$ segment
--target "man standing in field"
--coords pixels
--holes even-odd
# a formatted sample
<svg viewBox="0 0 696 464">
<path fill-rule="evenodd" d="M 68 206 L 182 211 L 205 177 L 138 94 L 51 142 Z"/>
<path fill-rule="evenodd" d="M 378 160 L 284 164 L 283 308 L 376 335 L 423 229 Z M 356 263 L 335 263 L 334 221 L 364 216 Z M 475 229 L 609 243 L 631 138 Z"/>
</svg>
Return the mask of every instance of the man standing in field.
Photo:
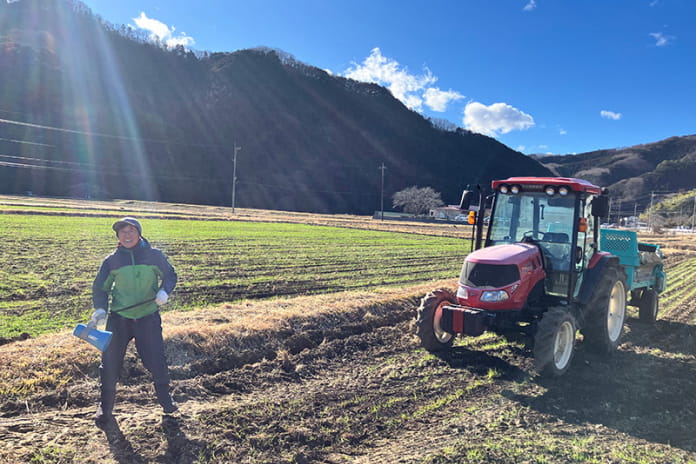
<svg viewBox="0 0 696 464">
<path fill-rule="evenodd" d="M 110 296 L 112 304 L 105 329 L 113 333 L 111 342 L 102 355 L 102 363 L 100 367 L 101 387 L 100 402 L 95 415 L 97 425 L 102 426 L 114 419 L 112 413 L 115 400 L 116 386 L 128 344 L 134 337 L 137 351 L 145 367 L 152 373 L 157 400 L 167 415 L 179 409 L 170 396 L 170 378 L 164 350 L 159 306 L 165 304 L 177 281 L 177 274 L 162 252 L 152 247 L 142 235 L 142 227 L 136 219 L 127 216 L 112 225 L 118 239 L 118 248 L 104 260 L 93 283 L 93 302 L 95 310 L 87 326 L 95 327 L 106 318 Z"/>
</svg>

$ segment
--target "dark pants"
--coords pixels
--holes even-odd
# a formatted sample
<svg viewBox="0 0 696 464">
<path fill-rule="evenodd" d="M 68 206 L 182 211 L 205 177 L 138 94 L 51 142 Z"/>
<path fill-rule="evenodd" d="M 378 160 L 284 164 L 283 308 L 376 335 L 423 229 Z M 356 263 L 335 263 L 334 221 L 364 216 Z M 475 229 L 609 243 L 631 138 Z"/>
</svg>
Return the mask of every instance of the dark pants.
<svg viewBox="0 0 696 464">
<path fill-rule="evenodd" d="M 105 328 L 112 333 L 112 339 L 107 349 L 102 353 L 102 363 L 100 367 L 102 401 L 107 409 L 111 410 L 112 403 L 127 347 L 131 339 L 135 338 L 136 349 L 144 365 L 152 375 L 158 397 L 166 391 L 167 398 L 170 379 L 164 349 L 161 325 L 161 320 L 159 311 L 139 319 L 130 319 L 122 317 L 117 314 L 110 314 Z"/>
</svg>

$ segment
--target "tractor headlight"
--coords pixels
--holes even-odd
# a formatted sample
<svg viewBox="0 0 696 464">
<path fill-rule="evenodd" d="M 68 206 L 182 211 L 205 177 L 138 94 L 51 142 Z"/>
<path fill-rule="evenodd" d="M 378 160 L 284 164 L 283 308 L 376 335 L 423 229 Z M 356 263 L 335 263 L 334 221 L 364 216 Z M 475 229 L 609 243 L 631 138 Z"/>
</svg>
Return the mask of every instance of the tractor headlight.
<svg viewBox="0 0 696 464">
<path fill-rule="evenodd" d="M 456 296 L 459 298 L 463 299 L 467 299 L 469 298 L 467 289 L 466 288 L 462 286 L 458 286 L 458 288 Z"/>
<path fill-rule="evenodd" d="M 498 302 L 508 300 L 509 296 L 507 292 L 503 290 L 498 291 L 487 291 L 483 292 L 482 297 L 481 295 L 480 301 L 489 302 Z"/>
</svg>

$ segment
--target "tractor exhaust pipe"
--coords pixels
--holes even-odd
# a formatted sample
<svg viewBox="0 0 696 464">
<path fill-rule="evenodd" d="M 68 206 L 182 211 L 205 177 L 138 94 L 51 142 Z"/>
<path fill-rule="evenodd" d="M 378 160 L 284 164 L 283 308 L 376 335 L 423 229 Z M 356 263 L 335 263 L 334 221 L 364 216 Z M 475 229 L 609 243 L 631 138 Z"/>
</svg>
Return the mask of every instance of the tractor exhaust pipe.
<svg viewBox="0 0 696 464">
<path fill-rule="evenodd" d="M 481 248 L 482 240 L 482 235 L 483 227 L 485 212 L 485 197 L 482 189 L 480 184 L 478 184 L 477 187 L 479 194 L 479 204 L 476 224 L 475 225 L 476 233 L 475 246 L 476 251 Z"/>
</svg>

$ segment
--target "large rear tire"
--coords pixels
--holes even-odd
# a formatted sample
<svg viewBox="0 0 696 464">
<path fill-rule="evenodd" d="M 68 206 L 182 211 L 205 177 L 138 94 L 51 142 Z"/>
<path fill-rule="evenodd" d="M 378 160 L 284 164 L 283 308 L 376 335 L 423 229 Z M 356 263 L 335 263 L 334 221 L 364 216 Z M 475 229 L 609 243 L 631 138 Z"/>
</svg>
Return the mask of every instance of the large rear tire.
<svg viewBox="0 0 696 464">
<path fill-rule="evenodd" d="M 452 346 L 455 336 L 451 333 L 444 330 L 441 325 L 442 312 L 442 308 L 449 304 L 457 302 L 456 297 L 453 293 L 447 290 L 441 289 L 430 292 L 422 298 L 421 303 L 417 311 L 416 332 L 421 341 L 421 345 L 429 351 L 436 352 L 446 350 Z"/>
<path fill-rule="evenodd" d="M 639 304 L 639 320 L 644 323 L 649 324 L 655 324 L 659 308 L 658 295 L 656 291 L 652 289 L 644 289 Z"/>
<path fill-rule="evenodd" d="M 575 340 L 577 325 L 574 316 L 563 307 L 551 307 L 543 316 L 538 325 L 534 340 L 534 368 L 539 374 L 557 377 L 563 375 L 568 369 L 574 354 Z"/>
<path fill-rule="evenodd" d="M 601 354 L 609 354 L 615 351 L 620 343 L 626 314 L 627 298 L 626 278 L 623 271 L 614 266 L 610 266 L 606 270 L 604 276 L 599 284 L 593 300 L 585 309 L 585 326 L 582 330 L 586 346 L 591 350 Z"/>
</svg>

